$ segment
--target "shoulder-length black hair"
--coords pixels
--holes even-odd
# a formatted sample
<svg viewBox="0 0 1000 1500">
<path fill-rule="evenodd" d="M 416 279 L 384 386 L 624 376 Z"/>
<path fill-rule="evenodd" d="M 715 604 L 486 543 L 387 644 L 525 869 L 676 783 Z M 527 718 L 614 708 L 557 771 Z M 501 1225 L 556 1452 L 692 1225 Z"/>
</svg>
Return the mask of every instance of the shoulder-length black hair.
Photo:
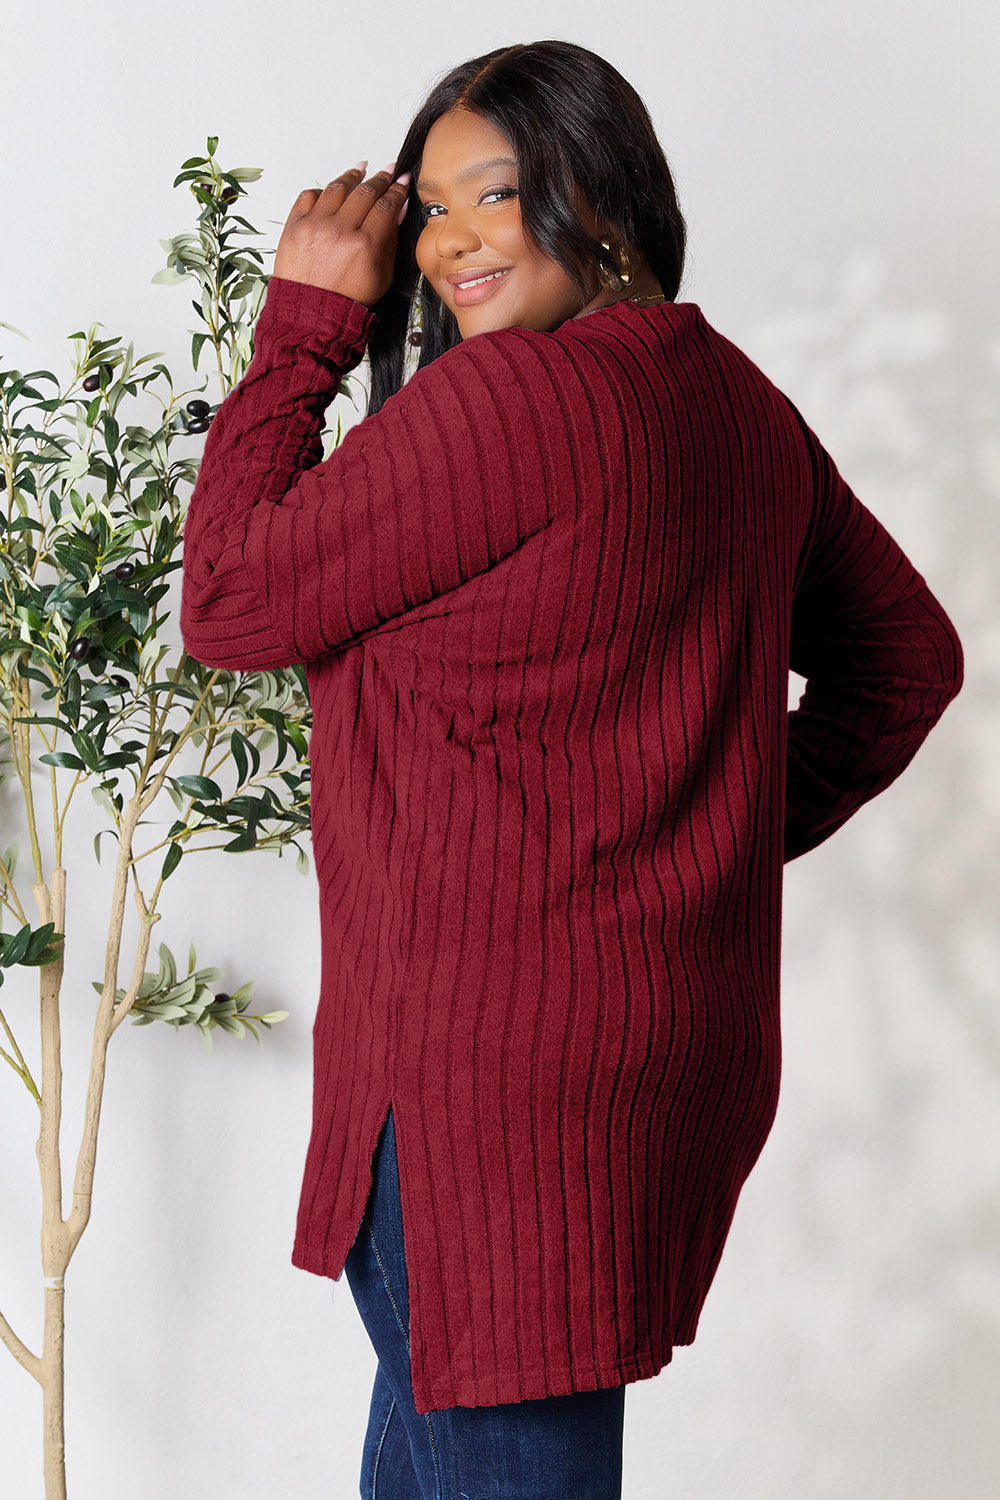
<svg viewBox="0 0 1000 1500">
<path fill-rule="evenodd" d="M 396 173 L 411 171 L 410 210 L 400 229 L 392 286 L 373 308 L 378 317 L 367 347 L 372 378 L 366 414 L 374 413 L 405 381 L 405 356 L 415 304 L 420 313 L 419 369 L 461 341 L 457 319 L 419 272 L 415 251 L 422 224 L 415 188 L 426 136 L 439 117 L 455 106 L 467 108 L 492 123 L 510 141 L 517 164 L 519 208 L 524 232 L 571 277 L 585 299 L 589 296 L 587 271 L 608 260 L 608 252 L 582 227 L 573 204 L 577 185 L 599 218 L 615 226 L 610 238 L 643 251 L 668 300 L 676 300 L 683 270 L 686 230 L 669 167 L 646 107 L 636 91 L 609 62 L 582 46 L 560 39 L 501 47 L 452 68 L 432 89 L 413 120 L 396 157 Z"/>
</svg>

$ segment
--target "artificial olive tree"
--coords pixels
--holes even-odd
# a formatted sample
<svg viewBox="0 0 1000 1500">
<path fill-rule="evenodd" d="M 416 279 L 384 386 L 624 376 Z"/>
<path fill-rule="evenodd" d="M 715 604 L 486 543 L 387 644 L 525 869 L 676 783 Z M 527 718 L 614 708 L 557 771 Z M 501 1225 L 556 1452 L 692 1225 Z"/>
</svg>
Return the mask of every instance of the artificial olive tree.
<svg viewBox="0 0 1000 1500">
<path fill-rule="evenodd" d="M 296 847 L 299 869 L 310 868 L 300 840 L 309 827 L 309 703 L 303 668 L 239 673 L 204 667 L 164 637 L 172 575 L 180 566 L 184 502 L 197 475 L 196 439 L 250 361 L 254 325 L 267 287 L 258 250 L 233 245 L 236 236 L 259 233 L 232 210 L 260 169 L 219 169 L 216 138 L 208 138 L 207 155 L 186 160 L 174 184 L 188 183 L 200 207 L 197 232 L 163 241 L 168 263 L 152 280 L 198 287 L 191 359 L 200 392 L 175 395 L 172 375 L 156 354 L 134 359 L 133 344 L 97 337 L 98 323 L 74 334 L 75 370 L 65 391 L 49 371 L 23 373 L 0 358 L 0 777 L 17 779 L 23 804 L 22 838 L 10 841 L 0 864 L 0 981 L 25 984 L 38 969 L 41 1065 L 32 1066 L 2 1006 L 0 1055 L 38 1107 L 45 1312 L 42 1351 L 37 1355 L 0 1314 L 2 1341 L 43 1389 L 46 1500 L 66 1494 L 63 1428 L 63 1344 L 65 1271 L 90 1218 L 101 1103 L 109 1042 L 123 1021 L 197 1027 L 208 1050 L 215 1027 L 242 1038 L 285 1018 L 286 1010 L 250 1015 L 252 983 L 223 993 L 214 967 L 197 968 L 193 946 L 183 978 L 167 943 L 159 943 L 157 966 L 146 968 L 161 889 L 197 850 L 220 849 L 233 853 Z M 97 953 L 64 953 L 66 899 L 85 889 L 91 910 L 100 883 L 108 912 L 102 978 L 90 981 L 97 992 L 84 1117 L 68 1217 L 62 1195 L 60 1001 L 66 971 L 79 1006 L 82 970 L 98 970 Z M 107 820 L 94 840 L 75 838 L 69 809 L 81 786 L 87 786 Z M 150 428 L 136 420 L 139 392 L 158 400 L 163 416 Z M 134 950 L 123 953 L 123 923 L 130 898 L 139 912 Z M 209 375 L 197 374 L 206 345 L 215 362 Z"/>
</svg>

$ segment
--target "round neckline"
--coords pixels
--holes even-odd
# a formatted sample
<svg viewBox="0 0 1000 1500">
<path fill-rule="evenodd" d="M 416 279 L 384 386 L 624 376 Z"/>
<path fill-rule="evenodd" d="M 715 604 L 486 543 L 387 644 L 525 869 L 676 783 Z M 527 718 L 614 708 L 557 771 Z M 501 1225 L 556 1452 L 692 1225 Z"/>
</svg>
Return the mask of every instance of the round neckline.
<svg viewBox="0 0 1000 1500">
<path fill-rule="evenodd" d="M 608 311 L 623 305 L 629 304 L 641 309 L 647 307 L 661 306 L 671 300 L 662 293 L 651 299 L 644 298 L 640 301 L 633 297 L 619 298 L 614 301 L 592 309 L 572 315 L 569 321 L 581 321 L 585 317 Z"/>
</svg>

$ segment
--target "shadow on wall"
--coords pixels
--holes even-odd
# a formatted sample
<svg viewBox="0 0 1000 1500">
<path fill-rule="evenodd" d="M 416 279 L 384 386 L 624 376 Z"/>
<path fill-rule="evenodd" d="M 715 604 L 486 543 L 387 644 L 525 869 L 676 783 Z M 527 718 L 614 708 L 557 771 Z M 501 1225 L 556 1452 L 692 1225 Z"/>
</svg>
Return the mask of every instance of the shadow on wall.
<svg viewBox="0 0 1000 1500">
<path fill-rule="evenodd" d="M 995 647 L 996 517 L 1000 508 L 1000 326 L 962 327 L 944 304 L 905 305 L 880 260 L 859 254 L 826 287 L 812 274 L 790 298 L 788 313 L 753 327 L 741 345 L 802 411 L 857 494 L 899 542 L 954 620 L 966 655 L 965 687 L 902 777 L 819 850 L 786 867 L 783 957 L 785 1057 L 780 1165 L 756 1200 L 754 1237 L 780 1282 L 772 1351 L 791 1371 L 856 1350 L 851 1385 L 824 1411 L 816 1410 L 811 1447 L 849 1431 L 854 1452 L 874 1452 L 909 1433 L 924 1482 L 939 1477 L 946 1493 L 976 1495 L 996 1461 L 988 1403 L 999 1395 L 1000 1345 L 1000 1206 L 993 1148 L 1000 1126 L 1000 1039 L 996 1000 L 1000 955 L 997 862 L 1000 786 L 993 765 L 1000 729 L 1000 665 Z M 850 1487 L 850 1456 L 842 1474 L 827 1480 Z M 811 1460 L 803 1450 L 803 1483 Z"/>
</svg>

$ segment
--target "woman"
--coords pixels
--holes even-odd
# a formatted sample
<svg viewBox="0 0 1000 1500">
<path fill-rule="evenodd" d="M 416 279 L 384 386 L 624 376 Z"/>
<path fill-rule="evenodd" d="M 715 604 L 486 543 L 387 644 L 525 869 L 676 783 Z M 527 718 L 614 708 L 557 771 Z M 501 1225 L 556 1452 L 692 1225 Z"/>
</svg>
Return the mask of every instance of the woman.
<svg viewBox="0 0 1000 1500">
<path fill-rule="evenodd" d="M 292 1262 L 350 1285 L 379 1358 L 363 1462 L 362 1494 L 379 1497 L 618 1497 L 625 1384 L 655 1375 L 694 1333 L 742 1188 L 774 1121 L 779 1081 L 779 961 L 782 864 L 819 844 L 901 773 L 962 683 L 963 652 L 951 621 L 900 548 L 853 493 L 794 405 L 679 292 L 686 237 L 669 170 L 642 102 L 614 67 L 580 46 L 546 41 L 498 49 L 451 70 L 429 94 L 391 167 L 364 178 L 356 168 L 297 198 L 283 231 L 247 374 L 215 415 L 188 515 L 182 622 L 186 648 L 204 663 L 248 670 L 304 662 L 312 701 L 312 831 L 321 901 L 323 972 L 314 1035 L 313 1119 Z M 322 462 L 323 412 L 367 348 L 373 373 L 368 413 Z M 405 378 L 413 305 L 421 311 L 420 366 Z M 787 713 L 789 669 L 808 679 L 797 710 Z"/>
</svg>

